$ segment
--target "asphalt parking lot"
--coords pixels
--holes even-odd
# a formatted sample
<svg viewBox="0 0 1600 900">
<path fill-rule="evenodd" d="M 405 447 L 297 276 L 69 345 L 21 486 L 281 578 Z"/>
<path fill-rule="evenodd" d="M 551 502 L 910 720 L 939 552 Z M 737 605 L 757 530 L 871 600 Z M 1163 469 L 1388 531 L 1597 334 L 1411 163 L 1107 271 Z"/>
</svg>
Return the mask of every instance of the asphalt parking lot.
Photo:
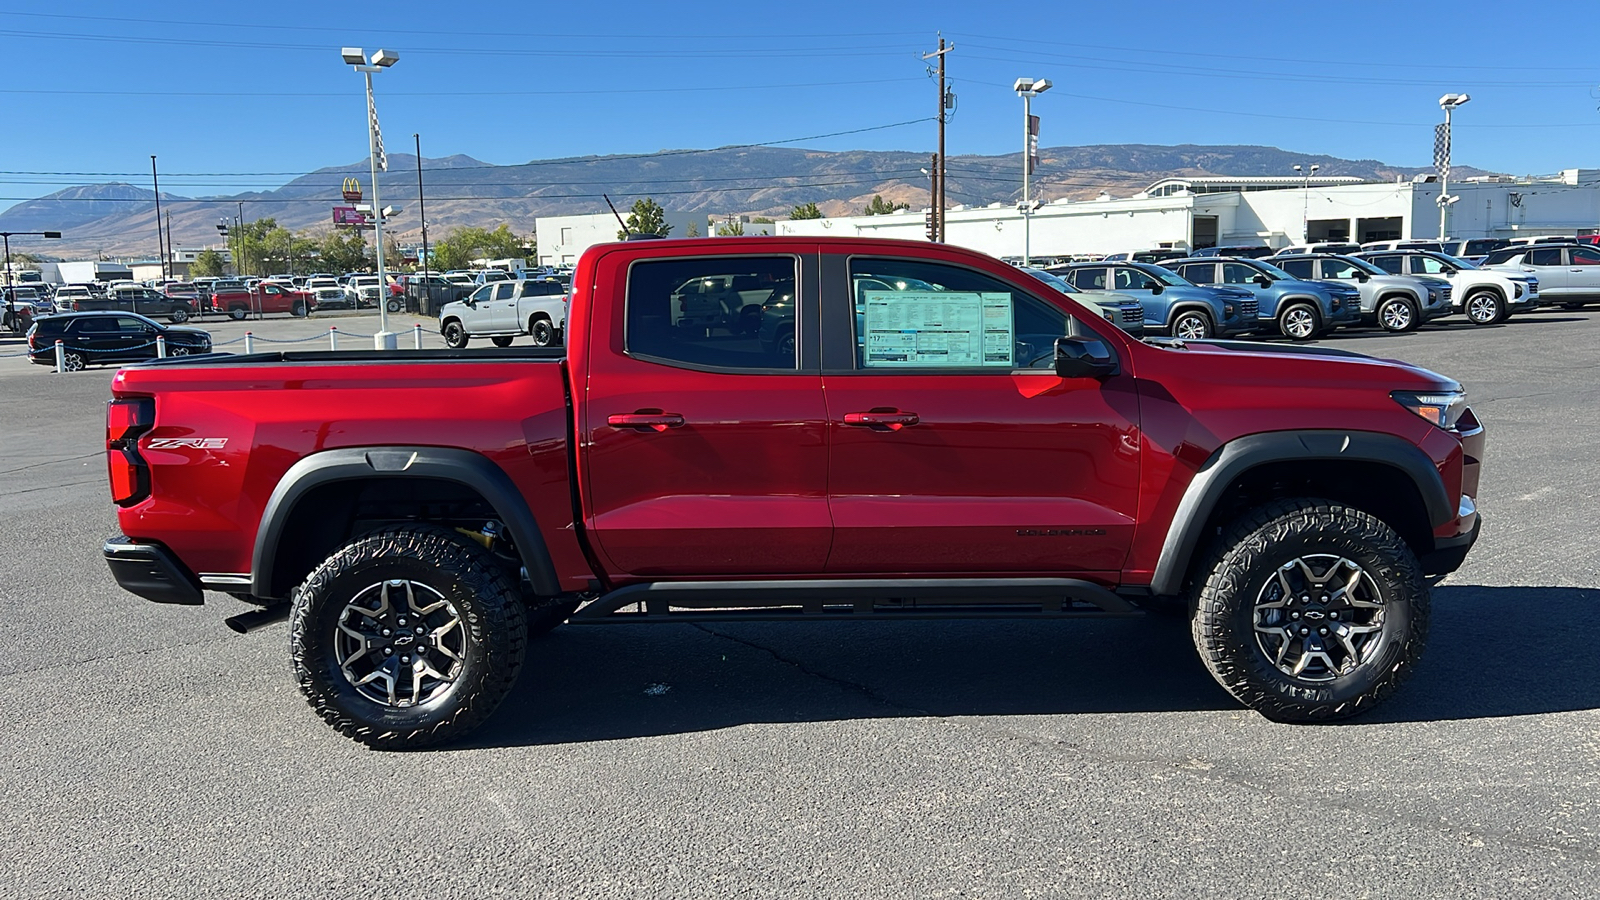
<svg viewBox="0 0 1600 900">
<path fill-rule="evenodd" d="M 1600 471 L 1588 456 L 1600 442 L 1600 310 L 1542 312 L 1484 329 L 1454 319 L 1411 335 L 1354 332 L 1329 345 L 1414 362 L 1463 381 L 1490 436 L 1481 497 L 1485 534 L 1464 568 L 1436 588 L 1431 644 L 1413 680 L 1372 715 L 1335 726 L 1278 726 L 1236 706 L 1199 664 L 1181 620 L 721 625 L 560 629 L 532 646 L 518 689 L 467 745 L 398 755 L 370 751 L 325 728 L 300 698 L 290 675 L 283 625 L 239 637 L 221 623 L 244 606 L 214 593 L 203 608 L 162 608 L 120 591 L 98 555 L 115 526 L 101 454 L 110 368 L 60 375 L 11 357 L 19 344 L 0 340 L 0 647 L 1 895 L 17 897 L 1056 897 L 1594 897 L 1600 874 L 1600 545 L 1594 538 Z M 286 339 L 326 334 L 326 319 L 249 323 L 256 334 Z M 246 323 L 204 323 L 219 343 L 242 334 Z M 375 317 L 350 317 L 348 332 L 372 333 Z"/>
</svg>

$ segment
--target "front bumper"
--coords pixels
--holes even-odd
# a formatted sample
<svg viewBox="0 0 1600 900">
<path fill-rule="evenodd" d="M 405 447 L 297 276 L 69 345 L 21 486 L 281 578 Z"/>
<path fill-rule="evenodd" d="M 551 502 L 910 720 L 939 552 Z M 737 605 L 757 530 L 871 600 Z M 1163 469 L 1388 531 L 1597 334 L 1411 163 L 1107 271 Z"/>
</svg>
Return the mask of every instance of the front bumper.
<svg viewBox="0 0 1600 900">
<path fill-rule="evenodd" d="M 1448 538 L 1435 538 L 1433 551 L 1422 556 L 1419 561 L 1425 575 L 1430 577 L 1446 575 L 1457 570 L 1462 564 L 1479 537 L 1482 521 L 1481 516 L 1477 515 L 1474 508 L 1471 529 L 1463 534 Z"/>
<path fill-rule="evenodd" d="M 160 544 L 136 541 L 118 534 L 104 542 L 103 553 L 114 578 L 123 589 L 153 602 L 186 605 L 202 605 L 203 593 L 198 578 L 166 548 Z"/>
</svg>

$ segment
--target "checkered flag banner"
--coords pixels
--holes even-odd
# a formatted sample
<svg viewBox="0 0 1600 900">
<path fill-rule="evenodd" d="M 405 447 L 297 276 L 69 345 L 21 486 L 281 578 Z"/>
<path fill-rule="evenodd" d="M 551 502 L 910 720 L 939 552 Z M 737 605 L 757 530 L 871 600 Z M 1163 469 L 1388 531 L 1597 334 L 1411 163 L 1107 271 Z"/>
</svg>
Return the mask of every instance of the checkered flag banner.
<svg viewBox="0 0 1600 900">
<path fill-rule="evenodd" d="M 1435 129 L 1434 156 L 1434 164 L 1441 174 L 1447 174 L 1449 168 L 1450 146 L 1450 131 L 1446 123 L 1438 123 Z"/>
<path fill-rule="evenodd" d="M 373 96 L 369 88 L 367 96 L 369 111 L 369 122 L 372 138 L 372 151 L 377 161 L 377 168 L 381 171 L 387 171 L 387 160 L 383 145 L 381 133 Z"/>
</svg>

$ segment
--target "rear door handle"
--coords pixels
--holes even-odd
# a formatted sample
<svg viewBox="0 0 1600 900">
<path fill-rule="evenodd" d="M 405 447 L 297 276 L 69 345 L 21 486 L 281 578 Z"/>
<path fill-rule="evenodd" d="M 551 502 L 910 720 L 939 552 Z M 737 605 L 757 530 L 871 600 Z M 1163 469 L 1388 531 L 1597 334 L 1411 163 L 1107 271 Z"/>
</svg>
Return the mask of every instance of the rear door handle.
<svg viewBox="0 0 1600 900">
<path fill-rule="evenodd" d="M 846 413 L 843 420 L 845 425 L 871 428 L 880 431 L 897 431 L 905 427 L 917 425 L 921 418 L 914 412 L 904 412 L 894 408 L 876 408 L 870 411 Z"/>
<path fill-rule="evenodd" d="M 631 414 L 613 414 L 608 417 L 608 425 L 617 428 L 629 428 L 642 432 L 646 431 L 663 432 L 669 428 L 682 427 L 686 422 L 682 415 L 674 413 L 667 413 L 657 410 L 655 411 L 641 411 Z"/>
</svg>

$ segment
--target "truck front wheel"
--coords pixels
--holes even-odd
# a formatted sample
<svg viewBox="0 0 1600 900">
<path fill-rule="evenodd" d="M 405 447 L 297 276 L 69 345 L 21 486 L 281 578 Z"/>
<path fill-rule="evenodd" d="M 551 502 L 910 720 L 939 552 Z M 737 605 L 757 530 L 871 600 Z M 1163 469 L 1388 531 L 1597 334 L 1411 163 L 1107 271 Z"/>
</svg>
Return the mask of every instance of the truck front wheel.
<svg viewBox="0 0 1600 900">
<path fill-rule="evenodd" d="M 1415 555 L 1391 527 L 1366 512 L 1326 500 L 1302 498 L 1275 502 L 1249 512 L 1227 529 L 1198 578 L 1192 632 L 1202 660 L 1216 680 L 1243 704 L 1276 721 L 1297 722 L 1340 719 L 1365 711 L 1387 697 L 1409 675 L 1425 645 L 1430 596 Z"/>
<path fill-rule="evenodd" d="M 1176 316 L 1171 326 L 1171 335 L 1176 338 L 1188 340 L 1203 340 L 1211 337 L 1214 332 L 1211 321 L 1205 314 L 1194 310 L 1186 310 Z"/>
<path fill-rule="evenodd" d="M 402 749 L 431 745 L 459 738 L 484 722 L 514 685 L 523 660 L 527 635 L 524 607 L 516 585 L 493 554 L 438 526 L 391 527 L 353 540 L 317 567 L 295 594 L 290 623 L 291 654 L 301 692 L 321 717 L 342 734 L 376 749 Z"/>
</svg>

